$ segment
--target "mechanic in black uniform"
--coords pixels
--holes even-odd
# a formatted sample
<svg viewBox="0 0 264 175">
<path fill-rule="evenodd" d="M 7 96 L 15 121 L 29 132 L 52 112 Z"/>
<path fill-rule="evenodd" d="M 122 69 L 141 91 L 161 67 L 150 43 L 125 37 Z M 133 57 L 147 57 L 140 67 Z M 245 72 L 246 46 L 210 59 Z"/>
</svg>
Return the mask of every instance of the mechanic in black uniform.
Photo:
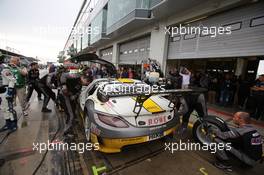
<svg viewBox="0 0 264 175">
<path fill-rule="evenodd" d="M 40 89 L 44 95 L 44 100 L 43 104 L 42 109 L 41 111 L 45 113 L 48 112 L 52 112 L 52 110 L 47 108 L 50 98 L 57 104 L 56 95 L 52 90 L 57 88 L 57 79 L 56 72 L 54 72 L 46 75 L 40 79 L 38 85 Z"/>
<path fill-rule="evenodd" d="M 191 115 L 194 110 L 197 112 L 198 116 L 198 117 L 202 117 L 207 116 L 207 110 L 205 97 L 203 93 L 202 93 L 196 92 L 198 93 L 193 93 L 184 95 L 180 98 L 180 102 L 181 106 L 179 110 L 179 114 L 180 113 L 183 115 L 182 119 L 182 123 L 179 129 L 178 128 L 178 133 L 181 135 L 185 134 L 187 130 L 188 122 L 189 124 L 189 119 Z"/>
<path fill-rule="evenodd" d="M 263 151 L 262 150 L 262 140 L 261 136 L 255 128 L 251 125 L 250 124 L 250 119 L 251 119 L 249 114 L 245 112 L 238 112 L 234 114 L 233 121 L 238 127 L 237 128 L 233 128 L 229 127 L 230 131 L 222 132 L 218 130 L 216 131 L 212 131 L 214 132 L 216 136 L 215 141 L 218 143 L 226 143 L 228 142 L 232 144 L 231 149 L 226 151 L 226 147 L 223 151 L 218 149 L 216 153 L 217 162 L 215 162 L 215 166 L 221 169 L 226 169 L 232 171 L 231 169 L 232 167 L 230 163 L 230 160 L 226 152 L 227 151 L 234 155 L 236 157 L 241 161 L 246 164 L 250 166 L 254 166 L 257 162 L 263 159 L 262 156 Z"/>
<path fill-rule="evenodd" d="M 79 66 L 75 64 L 71 63 L 67 63 L 66 67 L 70 70 L 62 74 L 60 78 L 60 82 L 62 86 L 62 91 L 64 99 L 65 104 L 66 122 L 65 126 L 64 135 L 66 137 L 71 137 L 72 135 L 72 129 L 74 122 L 75 115 L 77 104 L 79 104 L 78 101 L 80 93 L 81 93 L 82 85 L 88 85 L 92 80 L 92 79 L 87 78 L 88 77 L 86 74 L 86 70 L 82 70 L 82 72 L 79 71 Z"/>
<path fill-rule="evenodd" d="M 30 64 L 30 70 L 28 72 L 28 93 L 26 99 L 26 100 L 28 103 L 32 95 L 34 89 L 38 94 L 38 99 L 39 101 L 42 100 L 41 97 L 41 91 L 38 86 L 39 77 L 40 75 L 38 67 L 38 63 L 34 62 Z"/>
<path fill-rule="evenodd" d="M 60 80 L 61 75 L 66 72 L 67 72 L 67 69 L 63 66 L 59 66 L 56 71 L 57 89 L 58 90 L 57 93 L 57 98 L 56 96 L 57 102 L 57 106 L 60 112 L 64 112 L 66 108 L 64 99 L 62 91 L 62 86 Z"/>
</svg>

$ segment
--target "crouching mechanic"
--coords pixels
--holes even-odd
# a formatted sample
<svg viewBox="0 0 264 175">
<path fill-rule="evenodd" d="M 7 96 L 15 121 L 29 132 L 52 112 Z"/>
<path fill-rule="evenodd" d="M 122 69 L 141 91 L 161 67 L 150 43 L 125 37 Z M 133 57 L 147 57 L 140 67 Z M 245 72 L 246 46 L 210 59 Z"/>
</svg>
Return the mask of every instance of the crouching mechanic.
<svg viewBox="0 0 264 175">
<path fill-rule="evenodd" d="M 2 56 L 0 56 L 0 64 L 2 65 L 2 69 L 1 73 L 2 79 L 1 91 L 0 93 L 5 93 L 5 98 L 2 103 L 3 115 L 5 120 L 5 124 L 0 130 L 0 132 L 8 130 L 11 132 L 17 130 L 17 115 L 15 110 L 14 109 L 13 104 L 15 97 L 15 88 L 16 80 L 11 71 L 9 66 L 4 64 L 3 65 L 4 57 Z"/>
<path fill-rule="evenodd" d="M 79 72 L 79 66 L 75 64 L 71 63 L 67 63 L 66 67 L 69 70 L 61 74 L 60 81 L 62 88 L 61 90 L 63 95 L 64 100 L 66 118 L 65 123 L 64 135 L 66 138 L 69 137 L 73 136 L 72 133 L 72 129 L 74 122 L 76 112 L 76 108 L 78 103 L 79 96 L 83 85 L 88 85 L 92 80 L 93 79 L 88 79 L 84 70 L 81 72 Z"/>
<path fill-rule="evenodd" d="M 262 140 L 261 136 L 258 132 L 250 123 L 250 117 L 248 113 L 244 112 L 238 112 L 234 114 L 233 121 L 238 127 L 236 128 L 230 128 L 229 127 L 230 131 L 222 132 L 218 130 L 216 131 L 211 131 L 216 135 L 215 142 L 218 143 L 231 143 L 231 147 L 220 150 L 217 150 L 216 155 L 217 162 L 215 162 L 215 166 L 221 169 L 231 170 L 232 166 L 231 166 L 229 157 L 228 156 L 227 151 L 229 152 L 241 161 L 247 165 L 254 166 L 258 161 L 262 160 Z"/>
</svg>

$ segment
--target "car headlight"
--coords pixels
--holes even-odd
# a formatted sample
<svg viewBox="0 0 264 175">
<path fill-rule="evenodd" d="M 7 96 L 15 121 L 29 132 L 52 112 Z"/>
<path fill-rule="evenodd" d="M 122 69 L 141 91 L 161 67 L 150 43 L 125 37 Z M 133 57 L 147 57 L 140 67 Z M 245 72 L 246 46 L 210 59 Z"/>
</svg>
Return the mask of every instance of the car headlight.
<svg viewBox="0 0 264 175">
<path fill-rule="evenodd" d="M 114 116 L 108 116 L 100 114 L 97 114 L 100 121 L 108 125 L 119 128 L 128 128 L 129 126 L 128 124 L 123 121 L 119 118 Z"/>
</svg>

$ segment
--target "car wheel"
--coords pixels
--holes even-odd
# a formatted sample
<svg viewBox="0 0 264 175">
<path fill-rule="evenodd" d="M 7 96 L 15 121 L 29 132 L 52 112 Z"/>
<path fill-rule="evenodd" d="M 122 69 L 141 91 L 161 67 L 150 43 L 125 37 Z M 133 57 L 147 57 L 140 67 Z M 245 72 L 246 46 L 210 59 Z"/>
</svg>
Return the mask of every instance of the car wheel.
<svg viewBox="0 0 264 175">
<path fill-rule="evenodd" d="M 213 116 L 210 116 L 206 117 L 202 120 L 208 125 L 206 126 L 198 120 L 195 123 L 192 130 L 194 139 L 195 141 L 200 143 L 203 144 L 210 144 L 212 141 L 212 137 L 214 137 L 211 133 L 206 130 L 209 128 L 209 127 L 214 130 L 217 131 L 223 131 L 221 132 L 229 131 L 229 129 L 226 124 L 227 123 L 223 123 L 218 120 L 217 117 Z"/>
<path fill-rule="evenodd" d="M 91 135 L 91 124 L 90 120 L 88 116 L 86 116 L 85 119 L 85 127 L 84 125 L 85 129 L 85 134 L 87 141 L 90 141 Z"/>
</svg>

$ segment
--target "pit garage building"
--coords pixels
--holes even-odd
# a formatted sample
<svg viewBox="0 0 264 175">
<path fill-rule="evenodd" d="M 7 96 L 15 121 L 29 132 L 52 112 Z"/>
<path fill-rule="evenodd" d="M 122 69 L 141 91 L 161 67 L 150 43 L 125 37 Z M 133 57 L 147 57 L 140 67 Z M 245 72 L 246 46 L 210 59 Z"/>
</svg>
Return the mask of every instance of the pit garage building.
<svg viewBox="0 0 264 175">
<path fill-rule="evenodd" d="M 247 77 L 245 76 L 256 77 L 259 62 L 264 59 L 264 2 L 256 0 L 187 0 L 183 1 L 167 0 L 98 0 L 96 5 L 92 7 L 85 1 L 76 20 L 75 27 L 91 27 L 92 29 L 99 26 L 99 33 L 84 33 L 77 37 L 71 32 L 64 48 L 65 53 L 72 47 L 76 48 L 77 52 L 85 51 L 97 53 L 102 58 L 112 62 L 116 65 L 139 65 L 144 60 L 150 58 L 158 60 L 162 67 L 163 71 L 167 72 L 172 68 L 181 66 L 185 66 L 194 71 L 205 70 L 215 72 L 232 72 L 239 76 Z M 180 26 L 178 25 L 188 26 L 227 27 L 231 27 L 231 34 L 218 35 L 215 37 L 198 33 L 181 34 L 172 36 L 166 31 L 170 27 Z"/>
</svg>

